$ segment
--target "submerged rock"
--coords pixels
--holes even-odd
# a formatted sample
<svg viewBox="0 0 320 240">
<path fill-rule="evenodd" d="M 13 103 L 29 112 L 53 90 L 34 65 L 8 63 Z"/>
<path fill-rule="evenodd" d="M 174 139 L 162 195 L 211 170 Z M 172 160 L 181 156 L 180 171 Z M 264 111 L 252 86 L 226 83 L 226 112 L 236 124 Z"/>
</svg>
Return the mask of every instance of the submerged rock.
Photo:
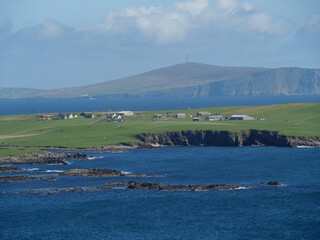
<svg viewBox="0 0 320 240">
<path fill-rule="evenodd" d="M 267 185 L 272 186 L 284 186 L 282 184 L 276 181 L 271 181 L 267 183 Z"/>
<path fill-rule="evenodd" d="M 118 185 L 123 186 L 128 186 L 128 189 L 133 190 L 162 190 L 166 191 L 187 190 L 192 191 L 207 190 L 214 189 L 227 190 L 236 189 L 240 187 L 236 185 L 218 184 L 204 185 L 206 184 L 196 185 L 175 185 L 156 183 L 147 182 L 129 181 L 128 182 L 122 181 L 114 181 L 112 182 L 107 183 L 104 185 L 110 186 L 114 185 L 114 186 Z"/>
<path fill-rule="evenodd" d="M 137 174 L 138 175 L 127 174 L 117 170 L 108 169 L 100 168 L 95 168 L 93 169 L 71 169 L 67 171 L 59 173 L 59 175 L 76 176 L 96 177 L 116 177 L 120 176 L 135 177 L 155 177 L 155 175 L 151 175 Z"/>
<path fill-rule="evenodd" d="M 20 168 L 11 167 L 7 166 L 2 166 L 4 167 L 0 167 L 0 172 L 20 172 L 23 170 Z"/>
<path fill-rule="evenodd" d="M 57 180 L 53 177 L 38 177 L 20 176 L 0 176 L 0 183 L 5 183 L 20 182 L 24 182 L 38 180 L 49 181 L 53 181 Z"/>
</svg>

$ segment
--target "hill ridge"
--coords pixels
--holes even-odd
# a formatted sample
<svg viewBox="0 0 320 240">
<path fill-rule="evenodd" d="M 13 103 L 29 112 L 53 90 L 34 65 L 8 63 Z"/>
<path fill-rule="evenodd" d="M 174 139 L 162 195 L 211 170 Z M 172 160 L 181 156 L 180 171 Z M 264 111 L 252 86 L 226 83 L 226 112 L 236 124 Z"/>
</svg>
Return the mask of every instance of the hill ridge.
<svg viewBox="0 0 320 240">
<path fill-rule="evenodd" d="M 267 68 L 257 67 L 244 67 L 222 66 L 191 62 L 187 63 L 177 64 L 142 73 L 109 81 L 83 86 L 65 88 L 50 90 L 44 90 L 30 89 L 30 91 L 20 91 L 22 94 L 15 94 L 11 95 L 0 87 L 0 98 L 21 98 L 25 97 L 40 98 L 74 98 L 86 96 L 98 97 L 109 96 L 201 96 L 269 95 L 289 94 L 291 95 L 300 94 L 320 94 L 320 70 L 296 67 Z"/>
</svg>

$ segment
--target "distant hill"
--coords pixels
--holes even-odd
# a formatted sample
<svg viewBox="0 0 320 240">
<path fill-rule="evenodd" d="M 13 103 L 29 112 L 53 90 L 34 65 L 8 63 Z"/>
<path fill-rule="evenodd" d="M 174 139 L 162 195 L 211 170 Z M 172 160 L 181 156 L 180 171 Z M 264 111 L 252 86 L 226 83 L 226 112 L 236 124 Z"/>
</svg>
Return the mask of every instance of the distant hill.
<svg viewBox="0 0 320 240">
<path fill-rule="evenodd" d="M 22 98 L 26 98 L 36 96 L 43 92 L 45 92 L 45 90 L 34 89 L 28 88 L 1 88 L 0 86 L 0 99 L 11 99 Z"/>
<path fill-rule="evenodd" d="M 5 94 L 0 89 L 0 98 L 38 97 L 45 98 L 73 98 L 87 96 L 158 96 L 207 96 L 252 95 L 297 95 L 320 94 L 320 69 L 288 68 L 279 68 L 275 69 L 246 67 L 226 67 L 195 63 L 186 63 L 171 66 L 136 75 L 102 83 L 80 87 L 58 89 L 46 91 L 44 90 L 20 91 L 10 97 L 10 94 Z"/>
</svg>

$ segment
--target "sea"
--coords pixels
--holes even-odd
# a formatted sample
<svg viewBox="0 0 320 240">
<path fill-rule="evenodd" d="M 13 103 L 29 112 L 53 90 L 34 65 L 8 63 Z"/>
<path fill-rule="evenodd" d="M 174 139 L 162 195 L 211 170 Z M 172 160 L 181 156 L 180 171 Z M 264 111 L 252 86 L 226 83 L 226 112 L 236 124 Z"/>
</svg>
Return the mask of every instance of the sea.
<svg viewBox="0 0 320 240">
<path fill-rule="evenodd" d="M 16 165 L 24 170 L 19 173 L 1 173 L 2 176 L 13 175 L 23 175 L 56 177 L 56 181 L 34 181 L 18 183 L 0 183 L 0 239 L 174 239 L 291 239 L 320 240 L 320 148 L 301 147 L 297 148 L 275 147 L 171 147 L 151 149 L 134 149 L 116 152 L 83 152 L 93 156 L 88 160 L 70 160 L 68 165 Z M 24 107 L 18 108 L 20 100 L 1 100 L 1 114 L 37 113 L 45 108 L 50 112 L 57 112 L 58 106 L 65 107 L 67 111 L 92 111 L 104 108 L 142 110 L 177 109 L 188 106 L 196 108 L 220 105 L 219 100 L 180 99 L 170 103 L 165 100 L 161 103 L 134 99 L 142 105 L 135 105 L 127 99 L 128 109 L 121 100 L 105 101 L 107 99 L 85 100 L 44 100 L 48 103 L 37 100 L 26 100 Z M 46 194 L 57 189 L 61 190 L 76 187 L 102 187 L 104 184 L 115 180 L 148 182 L 179 185 L 200 184 L 229 184 L 240 185 L 239 189 L 231 190 L 182 191 L 132 190 L 123 187 L 110 190 L 64 192 L 58 191 L 54 194 Z M 97 167 L 113 169 L 133 174 L 153 174 L 157 177 L 103 177 L 59 176 L 59 172 L 76 168 L 85 169 Z M 259 98 L 253 99 L 230 101 L 230 105 L 258 105 L 273 104 L 295 100 L 290 98 L 286 100 L 274 99 L 259 102 Z M 267 186 L 268 181 L 279 181 L 283 186 Z M 92 101 L 101 101 L 101 105 L 90 108 Z M 27 190 L 37 190 L 37 194 L 30 194 Z M 309 102 L 319 102 L 319 98 L 315 97 Z M 227 106 L 229 101 L 220 99 Z M 82 106 L 70 104 L 82 102 Z"/>
<path fill-rule="evenodd" d="M 254 106 L 304 102 L 320 102 L 320 95 L 280 95 L 278 96 L 241 96 L 201 97 L 155 97 L 141 98 L 137 97 L 125 98 L 85 98 L 63 99 L 0 99 L 0 115 L 32 114 L 45 113 L 74 112 L 106 111 L 110 110 L 115 111 L 127 110 L 136 111 L 145 111 L 168 110 L 186 109 L 188 107 L 192 109 L 214 107 L 237 106 Z"/>
</svg>

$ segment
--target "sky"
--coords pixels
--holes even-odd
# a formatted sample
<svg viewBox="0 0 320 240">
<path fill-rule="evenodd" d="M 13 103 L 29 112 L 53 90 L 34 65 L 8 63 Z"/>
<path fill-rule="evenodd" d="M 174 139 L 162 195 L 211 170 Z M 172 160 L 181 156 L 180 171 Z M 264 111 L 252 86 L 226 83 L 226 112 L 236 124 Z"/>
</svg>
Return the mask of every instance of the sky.
<svg viewBox="0 0 320 240">
<path fill-rule="evenodd" d="M 13 87 L 51 89 L 87 85 L 116 79 L 172 65 L 186 62 L 187 54 L 190 61 L 223 66 L 243 66 L 276 68 L 287 67 L 320 68 L 320 0 L 148 0 L 126 0 L 116 1 L 94 0 L 0 0 L 0 87 Z"/>
</svg>

